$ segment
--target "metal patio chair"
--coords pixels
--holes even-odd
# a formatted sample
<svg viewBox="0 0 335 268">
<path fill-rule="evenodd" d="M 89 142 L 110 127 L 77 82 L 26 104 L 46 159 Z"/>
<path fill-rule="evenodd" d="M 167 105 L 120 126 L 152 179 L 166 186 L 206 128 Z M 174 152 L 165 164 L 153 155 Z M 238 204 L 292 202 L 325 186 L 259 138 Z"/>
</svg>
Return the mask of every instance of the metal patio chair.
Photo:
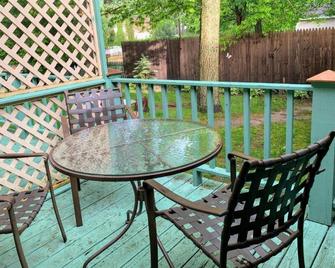
<svg viewBox="0 0 335 268">
<path fill-rule="evenodd" d="M 121 120 L 136 119 L 137 115 L 131 110 L 131 108 L 123 103 L 122 94 L 118 89 L 91 89 L 91 90 L 72 92 L 64 91 L 68 117 L 63 116 L 61 119 L 63 132 L 64 137 L 65 137 L 90 127 L 117 121 Z M 79 178 L 78 180 L 78 186 L 80 191 Z"/>
<path fill-rule="evenodd" d="M 123 103 L 121 92 L 117 89 L 91 89 L 91 90 L 72 92 L 64 91 L 68 117 L 62 117 L 62 121 L 63 133 L 65 137 L 87 128 L 120 120 L 134 119 L 138 117 L 136 115 L 128 106 Z"/>
<path fill-rule="evenodd" d="M 298 255 L 300 268 L 304 268 L 303 236 L 304 216 L 310 192 L 315 176 L 319 172 L 321 161 L 326 154 L 335 135 L 333 131 L 327 137 L 305 149 L 273 159 L 260 160 L 238 153 L 232 153 L 228 154 L 231 164 L 231 184 L 194 203 L 177 195 L 154 180 L 144 181 L 150 238 L 151 256 L 151 267 L 157 267 L 158 260 L 157 243 L 161 249 L 170 266 L 174 266 L 157 235 L 156 226 L 156 217 L 160 216 L 170 221 L 199 248 L 220 267 L 254 267 L 274 256 L 297 239 L 298 243 Z M 154 189 L 173 201 L 181 205 L 165 210 L 159 210 L 155 209 Z M 242 158 L 244 162 L 238 176 L 236 177 L 236 158 Z"/>
<path fill-rule="evenodd" d="M 64 91 L 68 117 L 63 116 L 61 119 L 64 138 L 87 128 L 99 125 L 122 120 L 136 119 L 137 115 L 132 111 L 130 107 L 124 104 L 120 90 L 117 88 L 112 89 L 93 89 L 82 91 L 71 92 L 67 91 Z M 78 226 L 82 224 L 81 216 L 79 216 L 80 212 L 78 191 L 80 191 L 80 178 L 70 178 L 71 182 L 71 189 L 73 194 L 75 211 Z"/>
<path fill-rule="evenodd" d="M 14 241 L 21 265 L 24 268 L 28 267 L 27 261 L 26 261 L 20 239 L 20 236 L 25 229 L 28 228 L 40 210 L 46 198 L 48 191 L 50 191 L 53 206 L 56 217 L 62 236 L 64 243 L 67 239 L 59 214 L 54 194 L 48 161 L 48 155 L 44 153 L 33 153 L 29 154 L 21 153 L 16 154 L 4 154 L 0 155 L 0 159 L 8 160 L 13 159 L 21 159 L 23 162 L 25 158 L 40 157 L 38 158 L 43 158 L 47 180 L 44 186 L 36 185 L 32 182 L 28 183 L 33 185 L 31 185 L 28 190 L 10 193 L 5 195 L 0 195 L 0 234 L 5 234 L 12 233 L 14 237 Z"/>
</svg>

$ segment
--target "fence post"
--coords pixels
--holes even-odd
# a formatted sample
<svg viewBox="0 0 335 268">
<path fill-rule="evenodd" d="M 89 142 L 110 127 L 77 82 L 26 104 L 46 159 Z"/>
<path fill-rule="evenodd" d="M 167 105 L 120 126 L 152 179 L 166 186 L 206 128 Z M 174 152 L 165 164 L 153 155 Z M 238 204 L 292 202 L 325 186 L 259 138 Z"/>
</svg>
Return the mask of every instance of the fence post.
<svg viewBox="0 0 335 268">
<path fill-rule="evenodd" d="M 313 88 L 312 116 L 311 137 L 311 141 L 314 142 L 326 136 L 330 131 L 335 129 L 335 72 L 329 70 L 310 78 L 306 81 L 311 83 Z M 335 147 L 333 143 L 327 155 L 323 161 L 321 168 L 325 168 L 325 171 L 316 177 L 315 182 L 310 195 L 309 210 L 308 219 L 331 226 L 333 218 L 333 205 L 335 189 Z"/>
</svg>

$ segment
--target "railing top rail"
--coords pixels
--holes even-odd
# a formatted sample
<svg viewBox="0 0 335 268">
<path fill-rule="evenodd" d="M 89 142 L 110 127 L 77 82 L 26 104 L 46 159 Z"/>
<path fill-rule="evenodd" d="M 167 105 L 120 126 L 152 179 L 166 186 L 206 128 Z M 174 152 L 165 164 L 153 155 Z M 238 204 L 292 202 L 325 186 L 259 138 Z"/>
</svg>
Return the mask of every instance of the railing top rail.
<svg viewBox="0 0 335 268">
<path fill-rule="evenodd" d="M 209 81 L 203 81 L 181 80 L 170 80 L 148 79 L 144 79 L 122 78 L 112 78 L 111 81 L 118 83 L 126 83 L 149 84 L 160 85 L 183 86 L 208 87 L 234 88 L 240 88 L 259 89 L 282 90 L 310 91 L 312 91 L 312 86 L 308 84 L 295 84 L 273 83 L 269 83 L 247 82 L 231 82 Z"/>
<path fill-rule="evenodd" d="M 0 107 L 17 103 L 20 103 L 49 96 L 56 95 L 65 91 L 66 90 L 70 90 L 68 91 L 84 88 L 96 86 L 104 84 L 106 82 L 105 79 L 101 78 L 92 79 L 80 82 L 79 81 L 70 83 L 64 85 L 60 85 L 46 89 L 23 93 L 24 94 L 18 94 L 2 98 L 0 98 Z"/>
<path fill-rule="evenodd" d="M 312 91 L 312 86 L 308 84 L 292 84 L 270 83 L 241 82 L 227 82 L 205 81 L 179 80 L 170 80 L 148 79 L 117 78 L 111 78 L 111 81 L 117 83 L 130 83 L 160 85 L 183 86 L 206 87 L 235 88 L 263 89 L 278 90 Z M 74 90 L 82 88 L 104 84 L 105 80 L 101 77 L 97 79 L 91 79 L 87 81 L 83 82 L 78 82 L 55 86 L 47 89 L 19 94 L 2 98 L 0 98 L 0 107 L 3 106 L 35 99 L 58 94 L 67 90 Z"/>
</svg>

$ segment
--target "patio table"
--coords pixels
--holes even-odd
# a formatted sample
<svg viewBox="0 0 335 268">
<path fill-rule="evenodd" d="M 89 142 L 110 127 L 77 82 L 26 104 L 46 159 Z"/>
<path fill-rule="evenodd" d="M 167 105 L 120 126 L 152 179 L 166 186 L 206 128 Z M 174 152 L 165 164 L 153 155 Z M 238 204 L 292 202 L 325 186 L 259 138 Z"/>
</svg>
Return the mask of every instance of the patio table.
<svg viewBox="0 0 335 268">
<path fill-rule="evenodd" d="M 161 120 L 149 119 L 147 120 L 129 120 L 101 125 L 84 130 L 67 137 L 56 146 L 50 153 L 50 161 L 55 169 L 70 176 L 72 187 L 76 187 L 77 178 L 104 182 L 119 181 L 126 181 L 131 183 L 135 198 L 133 209 L 128 211 L 126 224 L 120 234 L 85 261 L 84 268 L 92 260 L 122 237 L 133 223 L 135 216 L 141 212 L 144 198 L 142 185 L 141 181 L 175 174 L 192 169 L 209 161 L 219 153 L 222 147 L 222 142 L 219 134 L 213 129 L 199 123 L 175 120 Z M 78 226 L 82 224 L 78 191 L 72 191 L 73 201 L 78 209 L 75 213 Z"/>
</svg>

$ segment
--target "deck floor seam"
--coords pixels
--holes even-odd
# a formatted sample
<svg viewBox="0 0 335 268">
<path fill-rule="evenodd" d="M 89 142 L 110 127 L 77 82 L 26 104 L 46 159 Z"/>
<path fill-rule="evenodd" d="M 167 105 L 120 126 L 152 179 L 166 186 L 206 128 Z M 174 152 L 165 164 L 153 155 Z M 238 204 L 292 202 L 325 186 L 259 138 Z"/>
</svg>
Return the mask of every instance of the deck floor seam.
<svg viewBox="0 0 335 268">
<path fill-rule="evenodd" d="M 318 249 L 317 250 L 316 254 L 315 254 L 311 264 L 310 267 L 313 267 L 314 263 L 322 248 L 322 246 L 326 239 L 328 232 L 330 228 L 329 226 L 327 229 L 327 231 L 324 236 L 320 244 L 319 245 Z"/>
<path fill-rule="evenodd" d="M 125 263 L 121 266 L 123 267 L 126 267 L 126 265 L 138 256 L 143 252 L 149 248 L 149 244 L 146 245 L 146 246 L 142 248 L 143 249 L 131 258 Z M 172 224 L 162 232 L 159 233 L 159 235 L 160 237 L 164 235 L 167 232 L 174 226 Z M 200 185 L 196 187 L 188 196 L 192 195 L 196 190 L 201 188 L 202 185 Z M 213 191 L 214 191 L 222 185 L 220 184 L 221 185 L 217 185 L 217 187 L 210 190 Z M 163 247 L 164 245 L 164 241 L 162 241 L 163 243 Z M 164 221 L 167 221 L 163 219 L 161 219 Z M 183 238 L 179 239 L 182 240 L 182 239 Z M 160 231 L 159 229 L 158 232 Z M 173 205 L 175 205 L 174 203 Z"/>
<path fill-rule="evenodd" d="M 96 241 L 90 246 L 91 247 L 86 249 L 84 254 L 89 254 L 86 252 L 88 252 L 94 247 L 99 244 L 103 241 L 107 239 L 113 235 L 117 232 L 124 227 L 124 225 L 120 225 L 118 228 L 111 230 L 113 231 L 99 241 Z M 85 236 L 89 234 L 94 232 L 95 230 L 104 225 L 105 225 L 109 218 L 113 217 L 112 216 L 108 216 L 105 221 L 100 224 L 94 228 L 89 230 L 85 233 Z M 126 194 L 126 196 L 130 196 L 133 194 L 129 192 L 128 192 L 123 195 L 119 197 L 121 198 L 117 201 L 113 203 L 117 204 Z M 174 178 L 172 175 L 169 179 L 164 182 L 164 184 L 168 184 L 171 183 Z M 57 252 L 53 255 L 57 254 L 66 249 L 67 248 L 62 248 Z M 70 263 L 74 261 L 76 261 L 74 260 L 81 257 L 79 256 L 69 262 Z M 182 183 L 184 184 L 188 182 L 186 181 Z M 70 244 L 76 243 L 76 241 L 72 241 L 74 242 Z M 161 197 L 160 200 L 164 198 L 162 197 Z M 46 261 L 46 260 L 42 262 L 40 263 L 42 263 Z M 164 177 L 167 178 L 169 177 Z M 121 219 L 120 222 L 122 221 Z"/>
<path fill-rule="evenodd" d="M 116 249 L 115 248 L 115 252 L 117 250 L 123 245 L 128 244 L 126 243 L 130 241 L 131 237 L 132 238 L 138 234 L 140 232 L 146 229 L 147 227 L 147 225 L 141 229 L 135 234 L 134 234 L 125 241 Z M 138 251 L 137 254 L 132 257 L 125 263 L 121 266 L 123 267 L 129 262 L 137 256 L 144 250 L 149 246 L 147 245 L 144 246 L 146 247 L 142 247 L 142 250 Z M 195 189 L 186 196 L 188 196 L 195 192 L 198 188 L 199 190 L 199 186 L 198 186 L 194 188 Z M 165 228 L 162 234 L 166 232 L 172 226 Z M 112 254 L 114 252 L 111 252 L 104 257 L 106 257 Z M 146 213 L 144 210 L 144 213 L 141 215 L 140 216 L 146 217 L 146 215 L 142 215 Z M 100 261 L 95 264 L 97 265 L 104 260 L 100 260 Z M 164 197 L 160 200 L 163 201 L 165 199 Z"/>
<path fill-rule="evenodd" d="M 42 221 L 37 218 L 33 226 L 27 229 L 27 235 L 23 234 L 22 238 L 27 260 L 31 267 L 41 268 L 43 267 L 56 268 L 60 267 L 69 268 L 81 267 L 83 262 L 90 254 L 115 235 L 122 228 L 123 212 L 128 208 L 131 192 L 126 183 L 114 184 L 106 184 L 107 189 L 102 191 L 96 190 L 100 187 L 83 181 L 83 196 L 90 195 L 84 202 L 87 206 L 83 210 L 83 215 L 86 216 L 87 228 L 76 228 L 74 224 L 74 215 L 72 207 L 70 188 L 57 194 L 66 216 L 63 218 L 70 243 L 63 244 L 52 214 L 50 198 L 39 214 Z M 135 221 L 126 236 L 103 254 L 90 266 L 98 268 L 121 267 L 148 267 L 150 263 L 150 251 L 145 210 Z M 158 218 L 159 235 L 171 258 L 177 267 L 200 267 L 213 268 L 214 264 L 210 259 L 167 220 Z M 328 264 L 335 264 L 335 257 L 332 250 L 332 239 L 335 226 L 329 227 L 306 221 L 305 246 L 306 267 Z M 161 182 L 190 200 L 195 200 L 223 186 L 221 182 L 215 182 L 204 179 L 204 184 L 194 187 L 189 173 L 179 176 L 173 176 L 169 179 L 162 180 Z M 12 237 L 10 234 L 0 241 L 0 267 L 17 268 L 19 264 Z M 296 248 L 292 245 L 272 261 L 267 262 L 259 267 L 290 267 L 295 268 L 297 264 Z M 156 201 L 163 209 L 177 205 L 171 201 L 158 194 Z M 159 265 L 163 267 L 167 266 L 161 251 L 159 257 Z M 42 233 L 37 232 L 42 226 Z M 33 227 L 33 231 L 29 231 Z"/>
</svg>

